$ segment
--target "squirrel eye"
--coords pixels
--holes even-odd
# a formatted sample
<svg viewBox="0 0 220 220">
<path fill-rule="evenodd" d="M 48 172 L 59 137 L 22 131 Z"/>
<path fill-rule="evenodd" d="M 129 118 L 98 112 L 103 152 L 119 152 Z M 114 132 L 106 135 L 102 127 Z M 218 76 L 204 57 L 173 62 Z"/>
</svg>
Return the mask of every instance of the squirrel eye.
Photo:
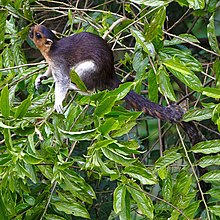
<svg viewBox="0 0 220 220">
<path fill-rule="evenodd" d="M 37 36 L 35 37 L 39 39 L 42 38 L 41 34 L 39 33 L 34 34 Z"/>
</svg>

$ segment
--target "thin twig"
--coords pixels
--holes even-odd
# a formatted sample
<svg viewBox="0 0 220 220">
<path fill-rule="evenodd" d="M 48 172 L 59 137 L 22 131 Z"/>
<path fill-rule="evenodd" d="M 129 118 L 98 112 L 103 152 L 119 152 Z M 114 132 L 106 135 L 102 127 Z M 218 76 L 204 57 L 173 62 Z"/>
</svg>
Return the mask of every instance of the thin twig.
<svg viewBox="0 0 220 220">
<path fill-rule="evenodd" d="M 168 35 L 176 38 L 185 42 L 201 49 L 209 53 L 217 56 L 220 57 L 220 54 L 218 54 L 213 51 L 207 49 L 199 45 L 188 40 L 173 34 L 166 32 L 168 31 L 163 30 L 164 33 Z"/>
</svg>

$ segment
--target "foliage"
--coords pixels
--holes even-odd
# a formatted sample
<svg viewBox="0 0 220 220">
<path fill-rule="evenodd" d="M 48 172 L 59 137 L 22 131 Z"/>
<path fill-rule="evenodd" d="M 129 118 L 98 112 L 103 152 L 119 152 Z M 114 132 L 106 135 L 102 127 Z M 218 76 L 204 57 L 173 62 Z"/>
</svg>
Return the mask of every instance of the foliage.
<svg viewBox="0 0 220 220">
<path fill-rule="evenodd" d="M 219 171 L 220 151 L 220 105 L 217 101 L 220 97 L 220 65 L 218 40 L 216 36 L 219 31 L 216 21 L 219 17 L 219 3 L 215 0 L 206 1 L 202 0 L 152 1 L 139 0 L 123 1 L 69 1 L 1 0 L 0 19 L 0 130 L 0 209 L 1 219 L 44 219 L 48 220 L 79 219 L 190 219 L 198 218 L 205 219 L 220 219 Z M 35 76 L 46 70 L 45 62 L 39 62 L 39 54 L 35 55 L 35 50 L 27 36 L 31 24 L 43 22 L 48 26 L 65 36 L 78 32 L 87 31 L 106 36 L 115 54 L 115 65 L 118 75 L 125 80 L 132 79 L 113 91 L 100 91 L 90 96 L 75 95 L 71 91 L 65 101 L 65 114 L 58 114 L 53 111 L 54 95 L 53 83 L 48 79 L 38 92 L 34 87 Z M 166 104 L 173 101 L 185 105 L 186 111 L 182 121 L 187 122 L 195 121 L 200 131 L 206 139 L 192 146 L 183 129 L 178 125 L 173 125 L 143 116 L 140 112 L 124 109 L 122 100 L 131 89 L 139 93 L 146 91 L 146 83 L 148 96 L 152 101 Z M 204 39 L 198 39 L 201 35 L 196 32 L 196 21 L 203 20 L 207 21 L 202 23 L 202 31 L 207 30 L 207 34 Z M 204 182 L 210 184 L 209 190 L 202 187 Z M 83 86 L 73 71 L 73 78 Z M 206 39 L 209 44 L 205 45 Z"/>
</svg>

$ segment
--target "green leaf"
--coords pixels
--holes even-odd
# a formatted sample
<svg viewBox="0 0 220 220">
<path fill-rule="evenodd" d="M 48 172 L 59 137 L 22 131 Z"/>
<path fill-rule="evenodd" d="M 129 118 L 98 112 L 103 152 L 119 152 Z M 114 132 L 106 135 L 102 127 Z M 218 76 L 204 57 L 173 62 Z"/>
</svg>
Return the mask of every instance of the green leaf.
<svg viewBox="0 0 220 220">
<path fill-rule="evenodd" d="M 209 210 L 215 215 L 220 217 L 220 205 L 217 205 L 213 206 L 210 207 L 209 205 Z"/>
<path fill-rule="evenodd" d="M 155 55 L 155 49 L 152 43 L 150 42 L 146 42 L 145 38 L 142 33 L 138 30 L 134 29 L 131 29 L 131 33 L 135 38 L 137 43 L 140 44 L 143 49 L 149 56 L 154 57 Z"/>
<path fill-rule="evenodd" d="M 146 38 L 145 38 L 147 42 L 152 42 L 158 34 L 158 30 L 161 30 L 163 28 L 166 16 L 166 8 L 164 7 L 160 7 L 162 8 L 159 8 L 153 16 L 151 20 L 148 29 L 147 27 L 146 35 L 145 33 Z"/>
<path fill-rule="evenodd" d="M 138 4 L 141 4 L 152 7 L 158 7 L 168 4 L 166 2 L 158 0 L 157 1 L 153 0 L 146 0 L 148 1 L 144 0 L 132 0 L 130 1 Z"/>
<path fill-rule="evenodd" d="M 162 65 L 158 70 L 157 73 L 157 82 L 159 86 L 159 90 L 161 94 L 162 94 L 168 98 L 172 101 L 176 101 L 176 99 L 174 91 L 172 86 L 170 82 L 170 78 L 169 75 L 166 70 Z"/>
<path fill-rule="evenodd" d="M 0 31 L 1 29 L 0 34 L 0 48 L 2 49 L 4 45 L 5 34 L 5 30 L 7 15 L 8 15 L 7 10 L 5 10 L 1 8 L 0 13 L 0 22 L 1 20 L 0 25 Z"/>
<path fill-rule="evenodd" d="M 198 92 L 202 91 L 202 85 L 199 79 L 195 74 L 189 75 L 184 75 L 180 72 L 174 70 L 170 68 L 168 68 L 172 74 L 176 77 L 186 85 L 193 90 L 198 91 Z"/>
<path fill-rule="evenodd" d="M 46 220 L 66 220 L 66 219 L 60 216 L 53 214 L 46 214 L 45 217 Z"/>
<path fill-rule="evenodd" d="M 210 46 L 211 46 L 212 50 L 219 54 L 220 52 L 217 39 L 216 36 L 214 21 L 214 14 L 210 17 L 209 22 L 209 24 L 207 26 L 207 34 Z"/>
<path fill-rule="evenodd" d="M 173 188 L 172 177 L 170 173 L 168 173 L 165 179 L 162 180 L 162 194 L 164 199 L 169 202 L 170 201 L 171 201 L 173 194 Z"/>
<path fill-rule="evenodd" d="M 117 88 L 112 91 L 110 91 L 108 92 L 109 96 L 117 96 L 117 100 L 120 100 L 124 98 L 129 92 L 133 86 L 134 83 L 130 82 L 128 82 L 120 84 L 118 88 Z"/>
<path fill-rule="evenodd" d="M 31 94 L 28 98 L 23 101 L 22 102 L 18 108 L 17 109 L 15 113 L 15 116 L 13 117 L 18 118 L 23 118 L 26 114 L 30 105 L 31 105 L 31 101 L 32 97 Z"/>
<path fill-rule="evenodd" d="M 5 128 L 4 131 L 4 137 L 5 143 L 8 149 L 11 150 L 13 149 L 13 147 L 11 135 L 10 129 Z"/>
<path fill-rule="evenodd" d="M 199 209 L 200 201 L 195 201 L 193 202 L 185 209 L 184 209 L 183 213 L 190 219 L 194 219 L 194 217 L 197 213 L 198 207 Z"/>
<path fill-rule="evenodd" d="M 28 154 L 26 153 L 24 156 L 24 161 L 28 164 L 38 164 L 42 162 L 44 160 L 41 158 L 39 158 L 34 155 Z"/>
<path fill-rule="evenodd" d="M 108 120 L 107 118 L 105 122 L 104 120 L 104 123 L 99 126 L 98 131 L 104 136 L 106 136 L 110 132 L 116 129 L 119 125 L 119 124 L 118 120 L 116 120 L 113 118 L 108 118 Z"/>
<path fill-rule="evenodd" d="M 190 151 L 194 152 L 195 153 L 200 153 L 207 154 L 216 153 L 220 152 L 220 140 L 212 140 L 210 141 L 206 141 L 200 142 L 193 146 Z"/>
<path fill-rule="evenodd" d="M 148 83 L 149 99 L 153 102 L 158 103 L 158 87 L 156 79 L 156 76 L 152 68 L 148 73 Z"/>
<path fill-rule="evenodd" d="M 97 107 L 95 110 L 95 114 L 99 117 L 102 117 L 106 114 L 110 112 L 115 103 L 117 99 L 117 96 L 109 96 L 102 101 L 101 102 Z"/>
<path fill-rule="evenodd" d="M 72 82 L 76 85 L 79 90 L 83 92 L 87 92 L 87 89 L 84 83 L 80 78 L 76 72 L 75 71 L 73 67 L 70 72 L 70 78 Z"/>
<path fill-rule="evenodd" d="M 117 152 L 113 149 L 109 147 L 107 148 L 101 148 L 102 151 L 105 156 L 109 159 L 117 163 L 121 164 L 125 166 L 128 166 L 136 161 L 135 159 L 131 158 L 129 158 Z"/>
<path fill-rule="evenodd" d="M 9 98 L 9 94 L 8 85 L 7 85 L 2 89 L 1 94 L 1 109 L 2 115 L 6 118 L 8 118 L 10 115 L 10 109 Z"/>
<path fill-rule="evenodd" d="M 11 159 L 12 156 L 8 154 L 0 154 L 0 166 L 5 166 L 10 160 L 11 162 L 12 157 Z"/>
<path fill-rule="evenodd" d="M 198 162 L 198 165 L 201 167 L 206 168 L 204 167 L 215 165 L 220 166 L 220 155 L 216 155 L 214 156 L 205 156 L 201 158 Z"/>
<path fill-rule="evenodd" d="M 178 72 L 185 76 L 186 75 L 193 75 L 193 74 L 189 68 L 185 65 L 179 61 L 177 59 L 173 58 L 174 59 L 166 60 L 162 63 L 168 68 Z"/>
<path fill-rule="evenodd" d="M 129 166 L 124 169 L 123 173 L 127 174 L 131 177 L 137 179 L 143 184 L 150 185 L 157 184 L 157 179 L 155 175 L 154 175 L 145 168 L 144 168 L 140 166 Z"/>
<path fill-rule="evenodd" d="M 89 140 L 93 139 L 96 134 L 96 129 L 87 130 L 76 132 L 72 132 L 63 130 L 59 128 L 58 128 L 61 133 L 65 135 L 63 136 L 70 138 L 70 140 Z"/>
<path fill-rule="evenodd" d="M 142 211 L 142 215 L 143 214 L 149 218 L 149 219 L 153 219 L 154 217 L 153 213 L 154 209 L 153 203 L 152 202 L 150 198 L 146 195 L 140 187 L 140 186 L 134 183 L 130 186 L 127 186 L 127 189 L 136 203 L 137 203 L 138 208 Z"/>
<path fill-rule="evenodd" d="M 201 175 L 200 180 L 202 180 L 206 182 L 207 183 L 212 183 L 219 184 L 220 182 L 220 170 L 212 170 L 214 171 L 210 171 L 206 173 L 202 176 Z"/>
<path fill-rule="evenodd" d="M 214 198 L 218 198 L 216 199 L 220 200 L 220 189 L 218 188 L 213 188 L 209 190 L 205 193 L 208 194 Z"/>
<path fill-rule="evenodd" d="M 184 114 L 183 119 L 185 122 L 194 121 L 192 120 L 199 121 L 206 120 L 212 118 L 213 109 L 208 108 L 205 108 L 201 109 L 196 109 L 190 110 L 186 113 Z"/>
<path fill-rule="evenodd" d="M 202 94 L 207 96 L 210 97 L 218 99 L 220 98 L 220 88 L 213 88 L 205 87 L 207 88 L 203 88 L 203 90 Z"/>
<path fill-rule="evenodd" d="M 195 10 L 204 9 L 205 5 L 205 0 L 187 0 L 188 4 L 189 2 L 189 7 L 194 9 Z"/>
<path fill-rule="evenodd" d="M 67 214 L 71 214 L 75 216 L 79 216 L 80 217 L 89 219 L 90 217 L 88 212 L 86 208 L 76 201 L 55 201 L 50 203 L 55 206 L 57 210 L 64 212 Z"/>
<path fill-rule="evenodd" d="M 170 46 L 180 44 L 186 43 L 186 41 L 195 43 L 199 43 L 199 40 L 194 36 L 190 34 L 181 34 L 178 36 L 184 40 L 178 39 L 180 38 L 175 38 L 175 37 L 171 40 L 165 40 L 164 43 L 165 46 Z"/>
<path fill-rule="evenodd" d="M 161 157 L 155 162 L 155 166 L 158 167 L 165 167 L 173 163 L 177 160 L 178 160 L 183 156 L 179 153 L 175 152 L 170 152 L 172 153 L 169 153 Z"/>
<path fill-rule="evenodd" d="M 124 207 L 119 214 L 119 216 L 120 220 L 126 220 L 124 219 L 128 220 L 131 220 L 131 214 L 130 199 L 130 194 L 127 190 L 126 193 L 125 198 L 123 202 L 124 203 L 123 207 Z"/>
<path fill-rule="evenodd" d="M 16 127 L 14 127 L 6 125 L 0 121 L 0 127 L 3 128 L 12 129 L 16 129 Z"/>
<path fill-rule="evenodd" d="M 125 205 L 125 200 L 126 190 L 126 186 L 123 184 L 119 184 L 121 185 L 118 185 L 114 192 L 113 197 L 113 207 L 116 214 L 117 214 L 123 210 Z"/>
</svg>

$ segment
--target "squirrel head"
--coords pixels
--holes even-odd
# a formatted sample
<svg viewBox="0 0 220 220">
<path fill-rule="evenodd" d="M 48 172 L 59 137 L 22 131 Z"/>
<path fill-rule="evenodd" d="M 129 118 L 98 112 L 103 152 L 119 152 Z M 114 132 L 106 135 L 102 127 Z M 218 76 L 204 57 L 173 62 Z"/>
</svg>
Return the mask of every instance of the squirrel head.
<svg viewBox="0 0 220 220">
<path fill-rule="evenodd" d="M 44 56 L 49 52 L 51 47 L 58 39 L 51 30 L 47 29 L 44 25 L 36 25 L 30 28 L 29 38 L 33 41 L 35 45 L 41 52 Z"/>
</svg>

